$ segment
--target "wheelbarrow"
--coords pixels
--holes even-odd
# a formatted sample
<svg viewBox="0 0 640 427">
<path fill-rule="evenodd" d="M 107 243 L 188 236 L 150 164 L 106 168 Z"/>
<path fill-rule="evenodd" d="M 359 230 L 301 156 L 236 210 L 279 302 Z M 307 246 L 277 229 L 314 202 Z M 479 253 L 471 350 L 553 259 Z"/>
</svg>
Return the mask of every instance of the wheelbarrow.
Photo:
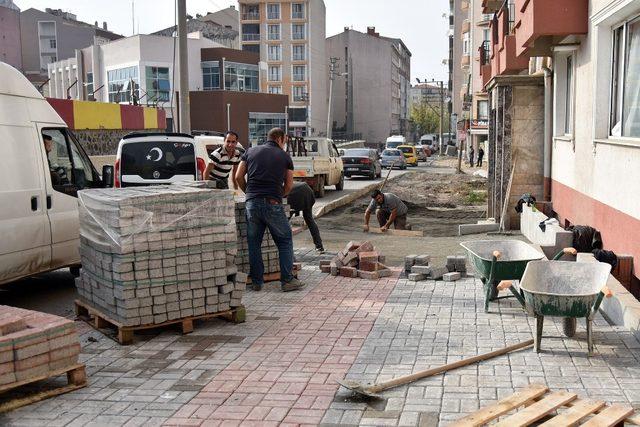
<svg viewBox="0 0 640 427">
<path fill-rule="evenodd" d="M 527 266 L 518 287 L 511 281 L 503 281 L 498 285 L 499 290 L 509 288 L 512 293 L 521 295 L 519 300 L 527 312 L 534 316 L 536 320 L 536 337 L 534 341 L 534 351 L 540 352 L 544 316 L 564 317 L 564 331 L 567 336 L 573 336 L 577 318 L 585 318 L 586 322 L 588 349 L 589 356 L 593 353 L 592 322 L 605 296 L 610 297 L 613 293 L 605 286 L 612 266 L 605 263 L 532 261 Z"/>
<path fill-rule="evenodd" d="M 506 240 L 502 241 L 494 240 L 484 241 L 470 241 L 459 243 L 467 252 L 469 260 L 480 277 L 483 284 L 485 295 L 485 312 L 488 312 L 489 302 L 506 297 L 498 297 L 497 285 L 504 280 L 520 280 L 528 263 L 534 260 L 540 260 L 545 258 L 544 254 L 525 242 L 517 240 Z M 556 255 L 556 259 L 563 255 L 564 251 Z M 520 294 L 513 294 L 519 298 Z"/>
</svg>

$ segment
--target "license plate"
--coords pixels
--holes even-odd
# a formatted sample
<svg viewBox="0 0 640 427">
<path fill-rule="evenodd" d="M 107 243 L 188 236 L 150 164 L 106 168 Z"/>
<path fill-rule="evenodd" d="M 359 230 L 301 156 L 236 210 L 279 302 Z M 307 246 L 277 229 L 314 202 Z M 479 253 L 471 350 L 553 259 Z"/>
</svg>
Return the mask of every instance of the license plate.
<svg viewBox="0 0 640 427">
<path fill-rule="evenodd" d="M 357 171 L 360 169 L 356 168 L 348 168 L 345 170 L 350 171 Z"/>
</svg>

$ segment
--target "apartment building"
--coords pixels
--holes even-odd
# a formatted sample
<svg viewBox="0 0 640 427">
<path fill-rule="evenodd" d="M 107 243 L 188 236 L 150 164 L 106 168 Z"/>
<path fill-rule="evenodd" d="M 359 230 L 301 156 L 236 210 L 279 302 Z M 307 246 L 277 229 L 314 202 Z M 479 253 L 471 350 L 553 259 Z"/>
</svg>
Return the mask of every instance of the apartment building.
<svg viewBox="0 0 640 427">
<path fill-rule="evenodd" d="M 22 69 L 20 30 L 20 9 L 10 0 L 0 0 L 0 61 L 7 63 L 20 70 Z"/>
<path fill-rule="evenodd" d="M 592 226 L 601 232 L 604 248 L 640 259 L 640 170 L 640 103 L 638 99 L 640 73 L 640 3 L 632 0 L 575 0 L 560 2 L 549 0 L 516 0 L 505 3 L 484 0 L 484 13 L 493 12 L 491 50 L 486 64 L 480 68 L 491 103 L 489 138 L 490 211 L 497 212 L 497 205 L 504 199 L 512 205 L 522 192 L 531 192 L 540 200 L 548 201 L 545 212 L 556 215 L 563 225 L 579 224 Z M 637 268 L 630 286 L 636 295 L 640 288 Z M 505 188 L 511 171 L 516 189 L 507 195 Z"/>
<path fill-rule="evenodd" d="M 240 0 L 240 27 L 242 50 L 260 54 L 261 73 L 260 84 L 261 91 L 276 94 L 288 95 L 289 132 L 299 136 L 310 135 L 320 136 L 326 134 L 327 115 L 328 77 L 329 72 L 325 44 L 326 33 L 325 22 L 325 6 L 323 0 L 283 0 L 277 3 L 265 0 Z"/>
<path fill-rule="evenodd" d="M 239 11 L 233 5 L 215 12 L 208 12 L 205 16 L 200 16 L 196 15 L 196 18 L 203 21 L 207 21 L 215 23 L 221 26 L 226 28 L 231 29 L 239 33 Z"/>
<path fill-rule="evenodd" d="M 346 77 L 336 77 L 333 87 L 332 108 L 332 115 L 334 134 L 344 133 L 349 136 L 356 135 L 370 143 L 384 143 L 389 136 L 399 134 L 409 137 L 409 110 L 411 94 L 410 73 L 411 53 L 401 39 L 385 37 L 376 32 L 375 27 L 369 27 L 366 33 L 347 28 L 341 33 L 327 39 L 327 56 L 339 59 L 340 73 L 347 73 Z"/>
<path fill-rule="evenodd" d="M 76 49 L 81 49 L 93 45 L 99 45 L 122 38 L 122 36 L 108 31 L 106 22 L 102 22 L 102 27 L 98 27 L 98 22 L 91 24 L 79 21 L 73 13 L 60 10 L 47 8 L 44 12 L 30 7 L 20 13 L 20 35 L 22 47 L 22 65 L 24 74 L 38 86 L 46 81 L 48 72 L 48 64 L 64 59 L 74 57 Z"/>
</svg>

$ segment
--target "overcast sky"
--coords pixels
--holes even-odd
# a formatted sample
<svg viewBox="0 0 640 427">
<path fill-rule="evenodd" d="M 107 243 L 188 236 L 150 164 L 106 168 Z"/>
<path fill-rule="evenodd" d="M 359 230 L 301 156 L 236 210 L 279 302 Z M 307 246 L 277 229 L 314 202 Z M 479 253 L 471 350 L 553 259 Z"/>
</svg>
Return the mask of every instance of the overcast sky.
<svg viewBox="0 0 640 427">
<path fill-rule="evenodd" d="M 448 11 L 448 0 L 324 0 L 327 10 L 327 37 L 342 32 L 345 25 L 364 32 L 367 26 L 375 26 L 377 31 L 384 36 L 401 38 L 412 53 L 411 73 L 413 84 L 416 77 L 423 79 L 447 80 L 447 67 L 441 63 L 448 55 L 448 43 L 447 38 L 448 20 L 441 16 Z M 14 0 L 15 4 L 23 10 L 32 7 L 43 10 L 47 7 L 58 8 L 75 13 L 78 19 L 89 23 L 106 21 L 110 30 L 128 36 L 133 33 L 132 23 L 131 0 Z M 174 21 L 173 0 L 135 0 L 135 32 L 148 33 L 171 26 Z M 193 16 L 197 13 L 204 14 L 208 11 L 216 11 L 232 5 L 237 5 L 237 1 L 223 0 L 187 0 L 187 12 Z"/>
</svg>

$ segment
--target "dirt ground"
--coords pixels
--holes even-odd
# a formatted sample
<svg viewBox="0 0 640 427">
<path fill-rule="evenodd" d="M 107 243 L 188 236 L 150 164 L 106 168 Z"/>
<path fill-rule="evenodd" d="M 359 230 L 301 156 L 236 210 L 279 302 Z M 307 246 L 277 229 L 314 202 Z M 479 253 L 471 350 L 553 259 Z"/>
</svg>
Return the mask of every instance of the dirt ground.
<svg viewBox="0 0 640 427">
<path fill-rule="evenodd" d="M 383 191 L 397 194 L 409 206 L 408 221 L 414 230 L 424 230 L 424 237 L 416 238 L 402 238 L 362 232 L 363 216 L 370 199 L 369 195 L 324 216 L 317 220 L 325 248 L 330 251 L 340 250 L 350 240 L 369 240 L 386 256 L 388 265 L 402 265 L 405 256 L 411 254 L 430 254 L 435 265 L 443 264 L 447 255 L 465 254 L 458 243 L 469 240 L 489 240 L 511 238 L 522 238 L 517 236 L 488 236 L 484 234 L 468 236 L 458 236 L 458 225 L 472 223 L 486 218 L 486 179 L 468 174 L 456 174 L 449 164 L 442 162 L 437 162 L 429 167 L 410 172 L 387 183 Z M 295 246 L 300 247 L 314 247 L 309 234 L 306 230 L 295 236 Z M 376 220 L 374 215 L 369 224 L 373 227 Z"/>
</svg>

